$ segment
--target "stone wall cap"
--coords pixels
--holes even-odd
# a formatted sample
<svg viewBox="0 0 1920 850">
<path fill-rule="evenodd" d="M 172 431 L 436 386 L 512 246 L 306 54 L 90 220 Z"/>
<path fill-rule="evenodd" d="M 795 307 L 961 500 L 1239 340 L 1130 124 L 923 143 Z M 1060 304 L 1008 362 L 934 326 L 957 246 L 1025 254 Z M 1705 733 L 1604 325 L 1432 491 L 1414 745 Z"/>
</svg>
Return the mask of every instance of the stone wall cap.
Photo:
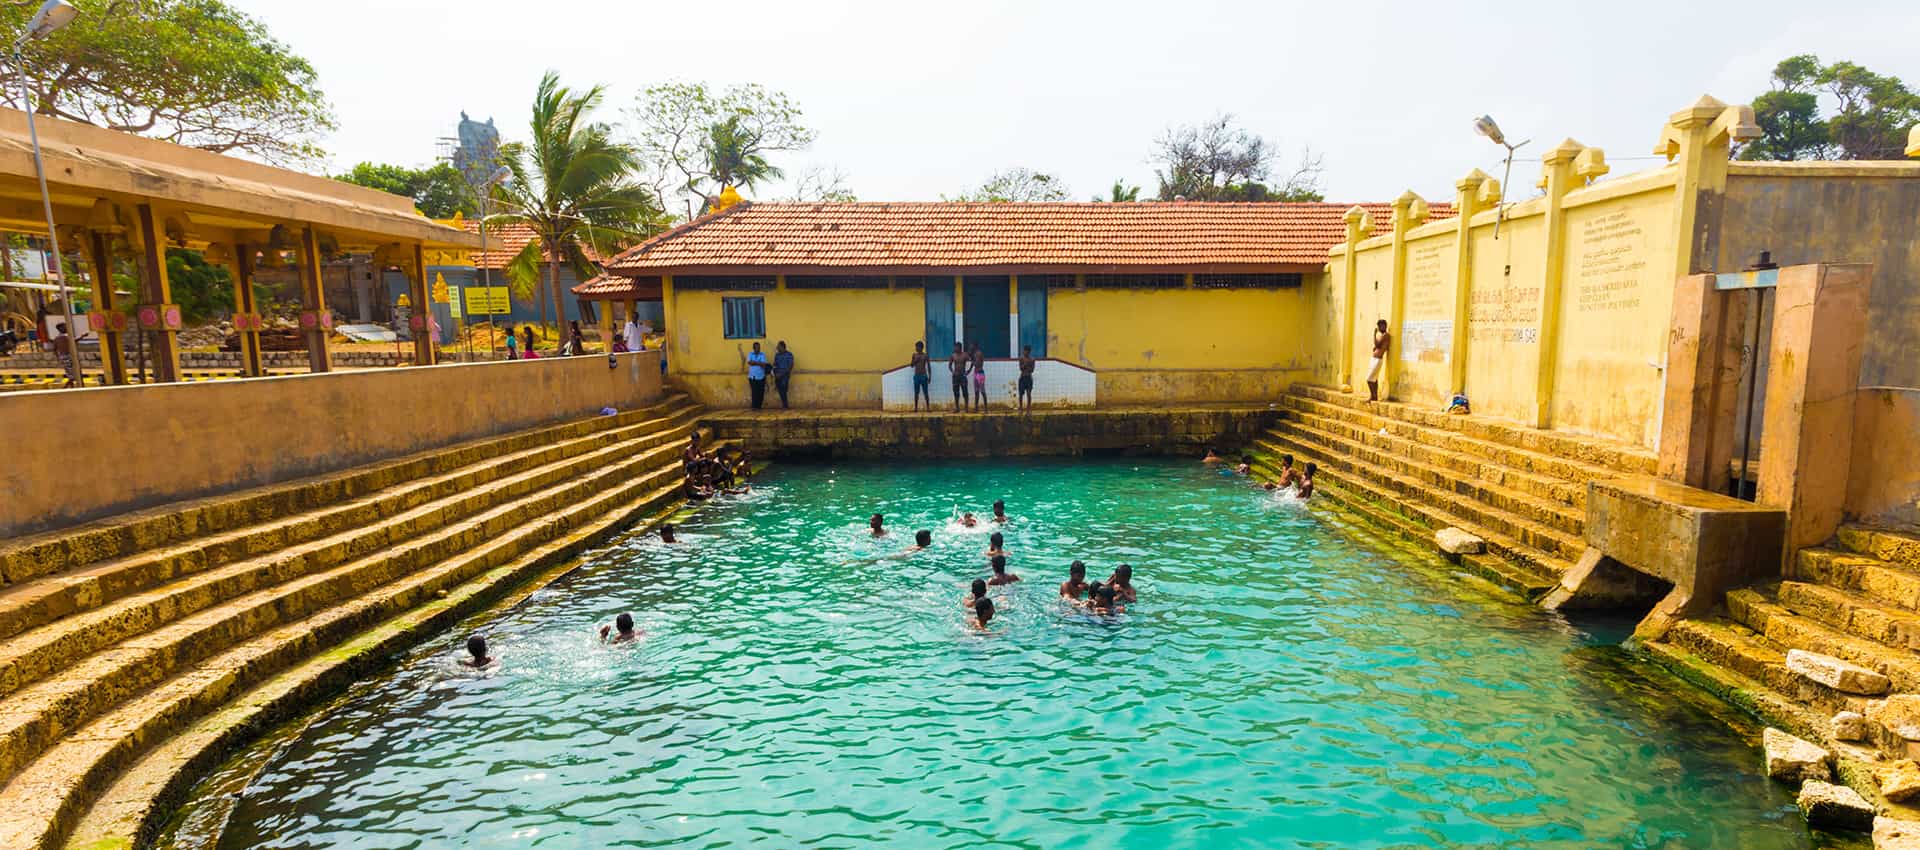
<svg viewBox="0 0 1920 850">
<path fill-rule="evenodd" d="M 1650 476 L 1634 475 L 1589 482 L 1589 495 L 1603 494 L 1650 503 L 1656 503 L 1676 512 L 1691 513 L 1739 513 L 1784 514 L 1783 509 L 1758 504 L 1718 493 Z"/>
</svg>

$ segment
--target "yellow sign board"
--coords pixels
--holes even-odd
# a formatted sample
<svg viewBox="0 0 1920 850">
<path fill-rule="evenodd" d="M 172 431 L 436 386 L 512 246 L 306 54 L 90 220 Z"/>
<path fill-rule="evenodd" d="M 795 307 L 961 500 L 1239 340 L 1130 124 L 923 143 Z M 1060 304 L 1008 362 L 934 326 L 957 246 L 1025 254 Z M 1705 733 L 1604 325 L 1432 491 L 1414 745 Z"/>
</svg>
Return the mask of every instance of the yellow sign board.
<svg viewBox="0 0 1920 850">
<path fill-rule="evenodd" d="M 508 286 L 470 286 L 464 288 L 466 314 L 470 316 L 485 314 L 508 314 L 511 310 Z"/>
</svg>

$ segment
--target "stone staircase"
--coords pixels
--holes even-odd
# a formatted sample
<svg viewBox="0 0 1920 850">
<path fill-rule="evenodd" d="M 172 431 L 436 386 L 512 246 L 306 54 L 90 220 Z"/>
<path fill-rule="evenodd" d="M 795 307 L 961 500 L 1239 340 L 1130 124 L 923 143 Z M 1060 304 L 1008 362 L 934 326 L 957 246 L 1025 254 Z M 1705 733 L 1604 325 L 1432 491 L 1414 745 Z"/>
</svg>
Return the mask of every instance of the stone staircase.
<svg viewBox="0 0 1920 850">
<path fill-rule="evenodd" d="M 193 781 L 250 738 L 375 666 L 414 640 L 450 625 L 506 590 L 557 566 L 588 545 L 678 506 L 682 493 L 681 453 L 701 410 L 677 394 L 650 408 L 519 432 L 328 475 L 134 513 L 15 541 L 0 551 L 0 779 L 0 848 L 139 847 L 149 840 Z"/>
<path fill-rule="evenodd" d="M 1649 653 L 1677 672 L 1775 726 L 1871 763 L 1882 754 L 1901 759 L 1920 755 L 1920 729 L 1913 726 L 1914 697 L 1842 691 L 1789 669 L 1785 655 L 1795 649 L 1840 659 L 1884 675 L 1892 695 L 1920 694 L 1920 575 L 1920 531 L 1847 526 L 1827 546 L 1801 550 L 1785 568 L 1783 579 L 1727 593 L 1724 616 L 1678 622 L 1666 635 L 1646 647 Z M 1867 738 L 1852 747 L 1832 737 L 1829 719 L 1840 711 L 1855 711 L 1867 717 Z"/>
<path fill-rule="evenodd" d="M 1294 455 L 1298 465 L 1313 461 L 1320 467 L 1319 491 L 1410 537 L 1430 541 L 1438 529 L 1457 525 L 1487 542 L 1487 555 L 1462 557 L 1462 565 L 1532 598 L 1552 587 L 1582 552 L 1587 481 L 1654 472 L 1656 456 L 1637 447 L 1526 427 L 1484 417 L 1451 415 L 1391 402 L 1375 403 L 1325 387 L 1295 384 L 1281 400 L 1281 420 L 1256 442 L 1256 461 L 1272 473 L 1282 452 Z"/>
</svg>

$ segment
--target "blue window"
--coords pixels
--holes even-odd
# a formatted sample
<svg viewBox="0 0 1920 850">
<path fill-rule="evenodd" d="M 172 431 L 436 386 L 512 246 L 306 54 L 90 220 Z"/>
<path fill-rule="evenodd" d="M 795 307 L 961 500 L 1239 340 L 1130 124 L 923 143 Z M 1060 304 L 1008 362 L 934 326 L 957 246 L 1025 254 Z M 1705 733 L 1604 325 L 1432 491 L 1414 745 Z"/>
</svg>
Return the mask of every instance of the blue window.
<svg viewBox="0 0 1920 850">
<path fill-rule="evenodd" d="M 764 297 L 726 297 L 722 299 L 724 337 L 730 339 L 760 339 L 765 337 Z"/>
</svg>

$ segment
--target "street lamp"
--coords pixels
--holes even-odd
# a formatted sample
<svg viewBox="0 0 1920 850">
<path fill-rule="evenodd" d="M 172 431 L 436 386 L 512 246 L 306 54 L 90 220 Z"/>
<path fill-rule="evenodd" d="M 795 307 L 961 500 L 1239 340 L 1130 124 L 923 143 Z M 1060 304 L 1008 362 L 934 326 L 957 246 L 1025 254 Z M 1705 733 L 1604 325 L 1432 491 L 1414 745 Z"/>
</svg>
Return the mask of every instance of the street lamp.
<svg viewBox="0 0 1920 850">
<path fill-rule="evenodd" d="M 45 0 L 12 44 L 13 58 L 19 82 L 20 99 L 28 121 L 34 162 L 46 220 L 53 267 L 59 286 L 69 342 L 68 378 L 73 385 L 80 386 L 83 382 L 71 296 L 67 278 L 64 272 L 54 218 L 34 116 L 35 109 L 28 90 L 22 50 L 27 42 L 42 39 L 70 23 L 78 14 L 78 9 L 66 0 Z M 111 353 L 103 348 L 102 357 Z"/>
<path fill-rule="evenodd" d="M 1483 115 L 1473 120 L 1473 124 L 1477 133 L 1506 148 L 1505 170 L 1500 184 L 1502 196 L 1497 209 L 1496 224 L 1493 237 L 1498 238 L 1500 227 L 1504 217 L 1504 194 L 1510 182 L 1511 168 L 1515 151 L 1531 140 L 1524 140 L 1518 143 L 1508 144 L 1500 128 L 1490 115 Z"/>
<path fill-rule="evenodd" d="M 483 255 L 486 251 L 486 231 L 485 220 L 491 207 L 492 191 L 494 187 L 503 183 L 512 176 L 510 169 L 503 165 L 496 168 L 484 183 L 480 199 L 479 235 L 482 244 L 480 251 Z M 481 265 L 482 287 L 488 307 L 490 346 L 489 357 L 492 353 L 491 347 L 497 345 L 497 325 L 492 307 L 493 303 L 490 282 L 490 268 L 484 266 L 485 258 L 481 257 L 477 265 Z"/>
</svg>

